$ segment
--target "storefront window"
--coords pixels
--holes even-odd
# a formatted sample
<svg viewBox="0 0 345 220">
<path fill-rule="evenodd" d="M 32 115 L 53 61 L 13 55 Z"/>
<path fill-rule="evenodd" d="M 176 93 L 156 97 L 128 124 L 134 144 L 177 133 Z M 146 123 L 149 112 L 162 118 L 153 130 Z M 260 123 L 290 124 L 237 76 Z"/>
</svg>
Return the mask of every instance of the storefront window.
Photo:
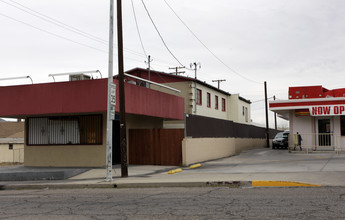
<svg viewBox="0 0 345 220">
<path fill-rule="evenodd" d="M 72 116 L 52 117 L 32 118 L 28 118 L 27 123 L 27 134 L 28 132 L 27 141 L 28 145 L 73 145 L 80 144 L 87 145 L 98 144 L 102 144 L 102 115 L 89 115 L 85 116 Z"/>
</svg>

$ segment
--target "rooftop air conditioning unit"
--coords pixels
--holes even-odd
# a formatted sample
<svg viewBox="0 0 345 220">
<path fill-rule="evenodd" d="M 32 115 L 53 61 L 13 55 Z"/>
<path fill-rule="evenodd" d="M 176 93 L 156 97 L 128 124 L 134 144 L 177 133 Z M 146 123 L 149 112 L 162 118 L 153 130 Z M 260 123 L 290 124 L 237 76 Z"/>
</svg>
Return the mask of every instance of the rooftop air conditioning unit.
<svg viewBox="0 0 345 220">
<path fill-rule="evenodd" d="M 89 80 L 92 78 L 88 75 L 82 74 L 79 74 L 75 75 L 70 75 L 69 77 L 69 81 L 74 81 L 85 80 Z"/>
</svg>

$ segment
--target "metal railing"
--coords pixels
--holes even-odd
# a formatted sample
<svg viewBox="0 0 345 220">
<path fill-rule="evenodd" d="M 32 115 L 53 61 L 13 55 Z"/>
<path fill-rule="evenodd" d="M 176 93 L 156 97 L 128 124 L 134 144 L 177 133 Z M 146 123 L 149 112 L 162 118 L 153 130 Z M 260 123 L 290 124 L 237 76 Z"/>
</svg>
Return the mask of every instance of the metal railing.
<svg viewBox="0 0 345 220">
<path fill-rule="evenodd" d="M 302 133 L 300 134 L 302 139 L 301 144 L 302 149 L 309 151 L 345 151 L 345 136 L 343 139 L 341 135 L 337 135 L 333 133 Z M 293 139 L 293 144 L 289 146 L 292 147 L 290 146 L 296 147 L 296 150 L 299 150 L 299 146 L 298 141 L 297 134 L 294 134 Z"/>
</svg>

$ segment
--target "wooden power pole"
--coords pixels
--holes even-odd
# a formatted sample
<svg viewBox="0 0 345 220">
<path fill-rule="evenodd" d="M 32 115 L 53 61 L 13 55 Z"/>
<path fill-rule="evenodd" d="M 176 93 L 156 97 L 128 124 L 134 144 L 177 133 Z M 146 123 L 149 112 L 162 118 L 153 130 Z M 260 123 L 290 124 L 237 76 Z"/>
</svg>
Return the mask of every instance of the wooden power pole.
<svg viewBox="0 0 345 220">
<path fill-rule="evenodd" d="M 212 82 L 217 82 L 218 84 L 218 89 L 220 89 L 220 83 L 227 80 L 223 79 L 219 79 L 217 80 L 212 80 Z"/>
<path fill-rule="evenodd" d="M 125 99 L 124 76 L 124 72 L 123 49 L 123 44 L 122 21 L 122 4 L 121 0 L 117 0 L 117 22 L 118 44 L 118 67 L 119 81 L 120 115 L 120 139 L 121 161 L 121 177 L 128 177 L 127 151 L 126 127 L 126 122 Z"/>
<path fill-rule="evenodd" d="M 266 117 L 266 146 L 268 149 L 270 145 L 269 144 L 269 128 L 268 113 L 268 104 L 267 100 L 268 102 L 267 97 L 267 85 L 266 81 L 264 81 L 264 85 L 265 99 L 265 111 L 266 115 L 265 113 Z"/>
</svg>

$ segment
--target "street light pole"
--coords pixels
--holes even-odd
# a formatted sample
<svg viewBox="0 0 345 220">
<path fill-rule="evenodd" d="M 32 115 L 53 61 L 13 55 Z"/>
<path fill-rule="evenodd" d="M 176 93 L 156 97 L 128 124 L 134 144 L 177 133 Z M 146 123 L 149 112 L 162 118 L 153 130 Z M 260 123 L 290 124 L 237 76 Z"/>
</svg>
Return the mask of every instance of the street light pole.
<svg viewBox="0 0 345 220">
<path fill-rule="evenodd" d="M 112 123 L 113 121 L 111 113 L 113 109 L 112 110 L 111 99 L 111 90 L 113 83 L 113 0 L 110 0 L 110 10 L 109 39 L 108 72 L 108 80 L 107 101 L 107 138 L 106 145 L 107 143 L 106 150 L 106 181 L 111 181 L 113 180 L 112 175 L 112 129 L 113 131 Z"/>
</svg>

